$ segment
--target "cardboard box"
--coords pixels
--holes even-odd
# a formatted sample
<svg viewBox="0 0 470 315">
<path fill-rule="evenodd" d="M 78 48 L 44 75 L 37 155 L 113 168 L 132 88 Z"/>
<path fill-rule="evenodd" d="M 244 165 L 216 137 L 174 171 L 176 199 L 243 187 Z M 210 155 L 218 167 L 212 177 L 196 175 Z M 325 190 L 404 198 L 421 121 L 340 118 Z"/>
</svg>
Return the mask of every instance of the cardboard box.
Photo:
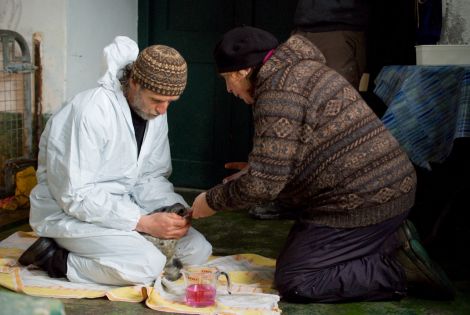
<svg viewBox="0 0 470 315">
<path fill-rule="evenodd" d="M 416 65 L 445 65 L 466 64 L 470 65 L 470 45 L 420 45 L 416 47 Z"/>
</svg>

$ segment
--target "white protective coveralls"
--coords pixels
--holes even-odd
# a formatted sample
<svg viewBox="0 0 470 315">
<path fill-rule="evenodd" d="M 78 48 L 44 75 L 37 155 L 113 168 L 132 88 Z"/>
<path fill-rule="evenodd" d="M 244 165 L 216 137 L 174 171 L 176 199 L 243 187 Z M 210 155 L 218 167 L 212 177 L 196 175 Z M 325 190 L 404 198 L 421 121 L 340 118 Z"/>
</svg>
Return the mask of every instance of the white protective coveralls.
<svg viewBox="0 0 470 315">
<path fill-rule="evenodd" d="M 40 236 L 54 238 L 59 245 L 70 251 L 67 262 L 67 278 L 73 282 L 89 282 L 115 285 L 142 284 L 149 285 L 162 271 L 167 259 L 160 251 L 134 230 L 140 217 L 158 208 L 179 202 L 187 206 L 183 198 L 174 192 L 173 186 L 167 179 L 172 170 L 168 137 L 167 115 L 163 114 L 148 122 L 139 157 L 129 106 L 123 94 L 118 78 L 122 68 L 135 60 L 138 54 L 138 45 L 127 37 L 119 36 L 103 50 L 108 67 L 106 74 L 98 81 L 99 87 L 79 93 L 49 119 L 40 140 L 39 163 L 37 174 L 38 184 L 32 191 L 30 196 L 31 208 L 30 223 L 34 231 Z M 212 251 L 212 247 L 202 235 L 191 227 L 187 234 L 178 241 L 176 256 L 185 264 L 200 264 L 206 261 Z"/>
</svg>

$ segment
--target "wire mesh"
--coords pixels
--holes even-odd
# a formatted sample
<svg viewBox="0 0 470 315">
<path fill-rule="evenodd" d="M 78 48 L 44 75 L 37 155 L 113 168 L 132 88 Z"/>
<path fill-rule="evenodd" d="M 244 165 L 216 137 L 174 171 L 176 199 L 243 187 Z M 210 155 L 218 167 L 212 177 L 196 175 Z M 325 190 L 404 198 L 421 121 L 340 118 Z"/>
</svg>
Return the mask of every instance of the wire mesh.
<svg viewBox="0 0 470 315">
<path fill-rule="evenodd" d="M 22 139 L 23 131 L 23 110 L 24 106 L 23 89 L 23 74 L 12 74 L 0 73 L 0 160 L 1 166 L 6 159 L 15 157 L 19 157 L 23 155 L 23 143 Z"/>
<path fill-rule="evenodd" d="M 30 119 L 26 119 L 31 112 L 31 93 L 30 89 L 31 71 L 26 69 L 23 65 L 26 64 L 30 67 L 29 51 L 26 45 L 26 52 L 24 43 L 20 43 L 12 36 L 17 34 L 13 32 L 0 30 L 0 138 L 0 163 L 3 175 L 7 173 L 5 169 L 6 165 L 9 165 L 9 161 L 21 158 L 28 157 L 30 149 L 29 146 L 31 126 L 26 125 L 30 123 Z M 0 176 L 0 186 L 5 187 L 5 176 L 4 176 Z M 25 54 L 27 54 L 27 62 L 25 62 Z"/>
</svg>

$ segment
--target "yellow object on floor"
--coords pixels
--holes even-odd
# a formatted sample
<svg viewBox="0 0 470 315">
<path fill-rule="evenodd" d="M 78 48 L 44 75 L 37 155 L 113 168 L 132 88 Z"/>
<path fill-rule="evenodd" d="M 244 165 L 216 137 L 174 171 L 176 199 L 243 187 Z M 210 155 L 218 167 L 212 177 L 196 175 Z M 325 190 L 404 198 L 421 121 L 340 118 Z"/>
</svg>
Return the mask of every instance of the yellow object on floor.
<svg viewBox="0 0 470 315">
<path fill-rule="evenodd" d="M 19 257 L 37 238 L 33 232 L 18 232 L 0 242 L 0 285 L 17 292 L 35 296 L 63 298 L 96 298 L 106 296 L 110 301 L 145 302 L 147 306 L 155 310 L 174 313 L 218 315 L 279 315 L 281 311 L 278 306 L 279 297 L 273 287 L 275 260 L 252 254 L 244 254 L 220 257 L 214 257 L 205 265 L 217 268 L 228 273 L 232 283 L 232 295 L 224 291 L 225 285 L 221 285 L 217 293 L 216 304 L 212 306 L 201 308 L 188 307 L 184 302 L 184 284 L 182 279 L 174 282 L 164 281 L 160 276 L 153 287 L 137 286 L 122 287 L 91 284 L 72 283 L 65 279 L 55 279 L 48 277 L 46 273 L 37 269 L 31 269 L 21 266 L 17 261 Z"/>
<path fill-rule="evenodd" d="M 29 207 L 29 197 L 31 190 L 35 187 L 37 183 L 36 174 L 34 167 L 30 166 L 22 170 L 15 174 L 15 181 L 16 185 L 15 196 L 6 198 L 0 204 L 0 208 L 6 210 L 15 210 L 19 208 L 25 208 Z"/>
</svg>

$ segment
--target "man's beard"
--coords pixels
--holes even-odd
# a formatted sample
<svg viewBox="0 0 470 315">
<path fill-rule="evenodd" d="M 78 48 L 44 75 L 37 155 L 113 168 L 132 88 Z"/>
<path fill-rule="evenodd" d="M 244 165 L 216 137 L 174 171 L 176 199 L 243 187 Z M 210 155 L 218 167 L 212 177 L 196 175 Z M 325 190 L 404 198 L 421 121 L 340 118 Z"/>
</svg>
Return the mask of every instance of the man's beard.
<svg viewBox="0 0 470 315">
<path fill-rule="evenodd" d="M 155 118 L 159 116 L 159 114 L 155 115 L 148 113 L 144 111 L 145 107 L 144 102 L 143 104 L 142 96 L 140 91 L 136 91 L 138 92 L 134 95 L 132 102 L 129 102 L 130 107 L 136 112 L 138 116 L 145 120 L 150 120 Z"/>
</svg>

